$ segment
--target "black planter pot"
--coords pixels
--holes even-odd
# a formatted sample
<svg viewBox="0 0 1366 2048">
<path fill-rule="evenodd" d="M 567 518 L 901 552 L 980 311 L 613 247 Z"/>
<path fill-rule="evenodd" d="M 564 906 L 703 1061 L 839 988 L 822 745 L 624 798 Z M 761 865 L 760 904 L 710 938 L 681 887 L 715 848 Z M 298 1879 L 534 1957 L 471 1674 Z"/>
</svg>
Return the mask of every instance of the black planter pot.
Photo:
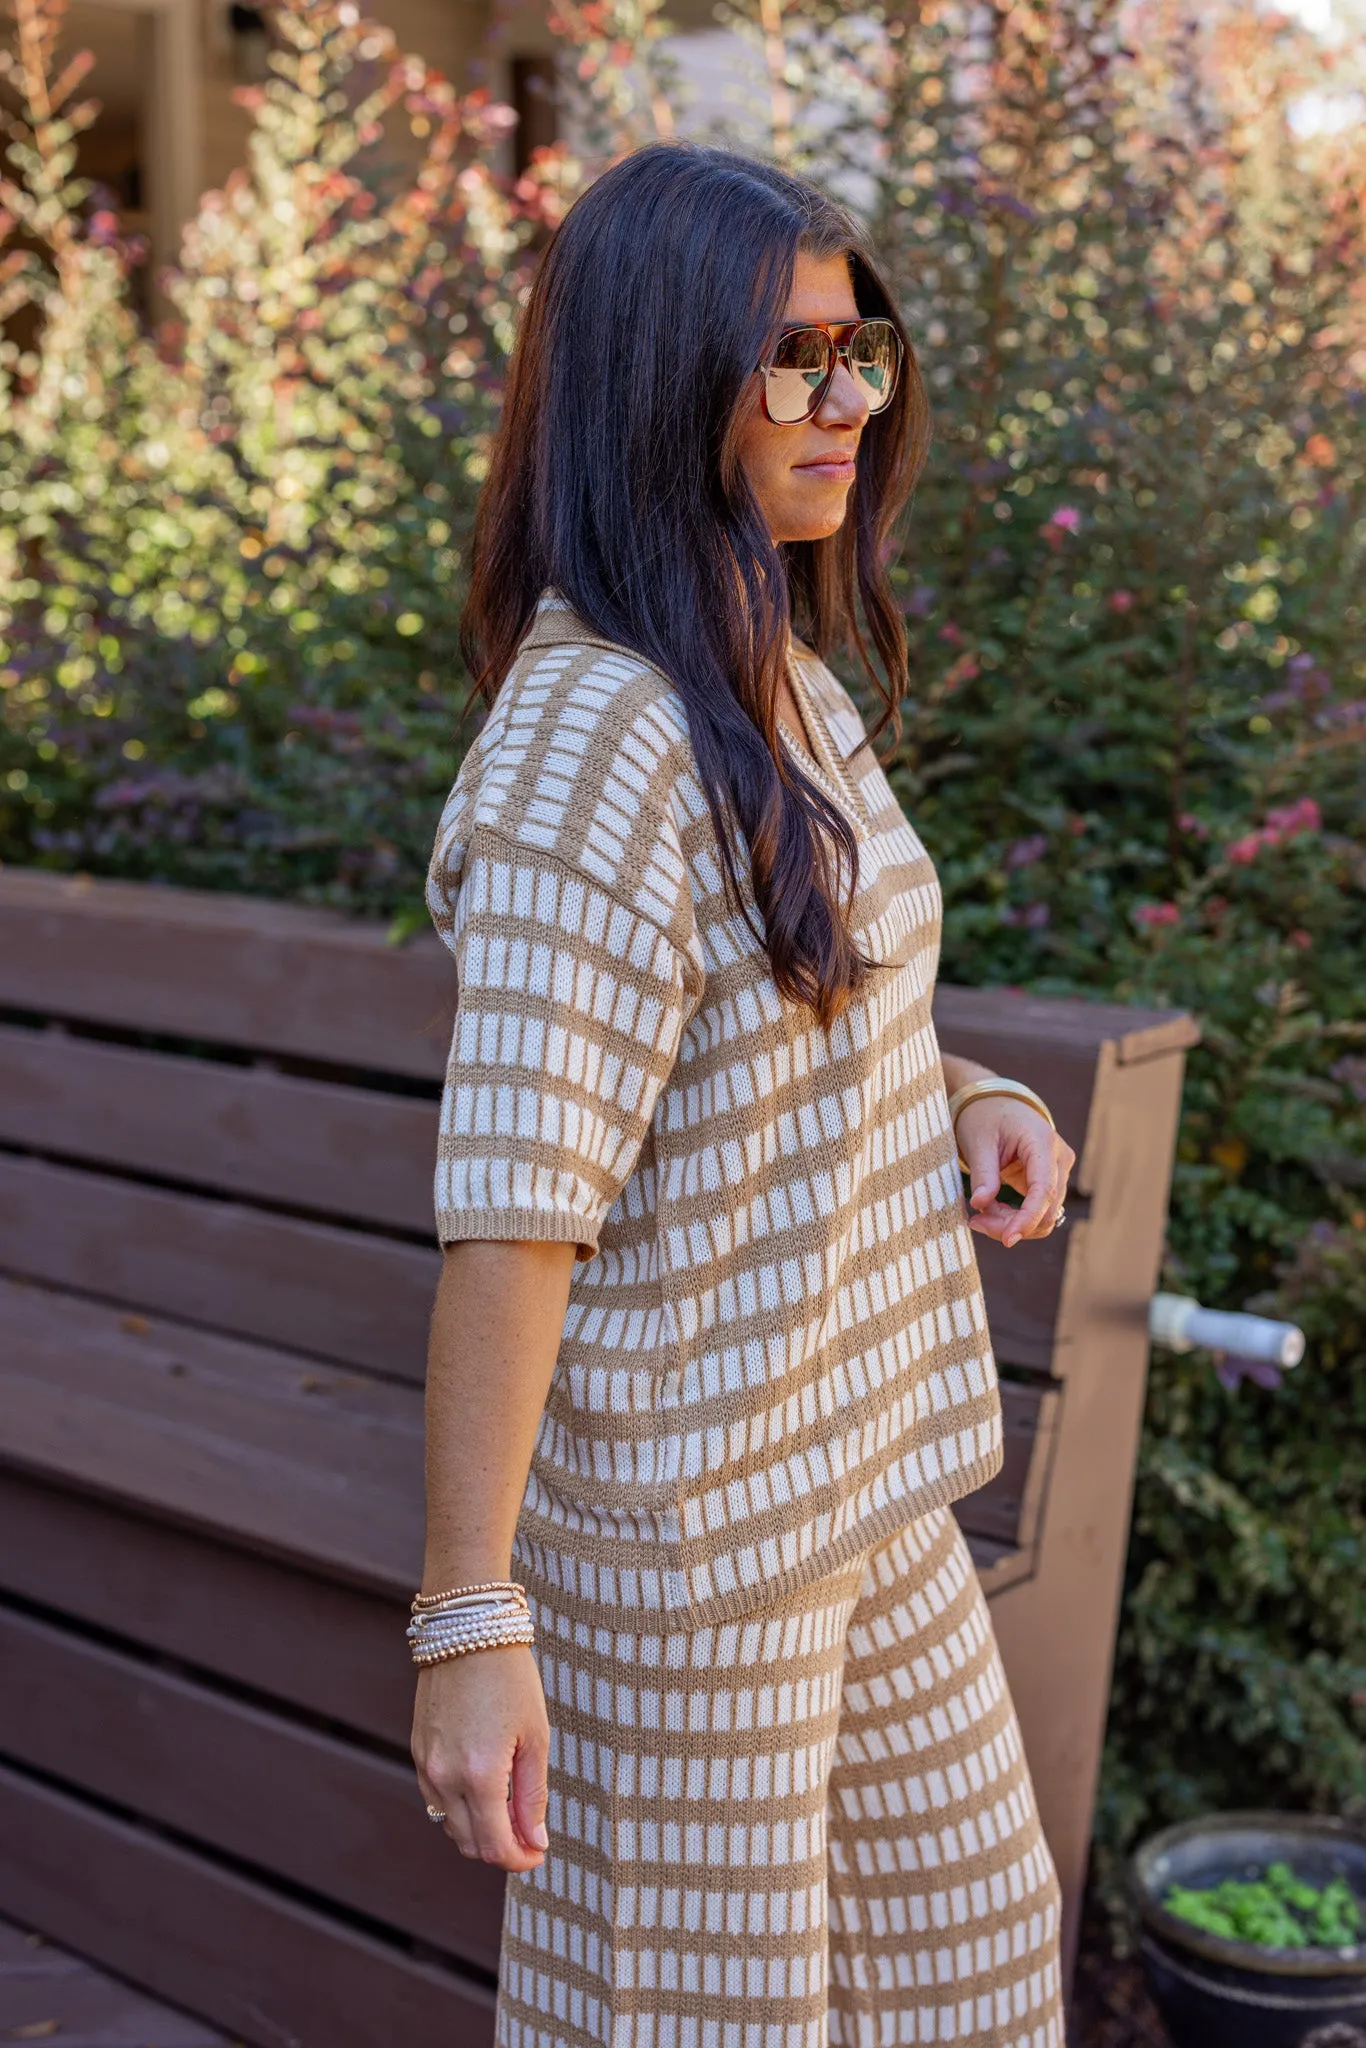
<svg viewBox="0 0 1366 2048">
<path fill-rule="evenodd" d="M 1141 1955 L 1149 1989 L 1176 2048 L 1366 2048 L 1366 1942 L 1346 1950 L 1264 1948 L 1211 1935 L 1167 1912 L 1160 1903 L 1172 1883 L 1198 1887 L 1261 1873 L 1271 1861 L 1285 1861 L 1305 1880 L 1320 1886 L 1336 1875 L 1345 1877 L 1361 1900 L 1366 1901 L 1366 1835 L 1335 1819 L 1251 1812 L 1216 1816 L 1167 1829 L 1143 1845 L 1132 1859 L 1131 1875 L 1143 1924 Z"/>
</svg>

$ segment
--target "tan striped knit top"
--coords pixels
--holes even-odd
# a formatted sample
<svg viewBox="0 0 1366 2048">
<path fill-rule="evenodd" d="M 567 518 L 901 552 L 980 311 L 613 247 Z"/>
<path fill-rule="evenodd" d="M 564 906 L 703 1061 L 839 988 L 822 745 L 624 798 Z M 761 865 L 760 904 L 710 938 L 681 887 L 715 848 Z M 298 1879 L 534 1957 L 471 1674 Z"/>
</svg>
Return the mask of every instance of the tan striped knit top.
<svg viewBox="0 0 1366 2048">
<path fill-rule="evenodd" d="M 436 1203 L 439 1237 L 560 1240 L 579 1247 L 560 1352 L 542 1419 L 518 1531 L 519 1568 L 614 1608 L 689 1610 L 695 1619 L 742 1614 L 779 1589 L 813 1578 L 996 1472 L 1002 1455 L 999 1399 L 931 1012 L 942 906 L 933 866 L 871 753 L 852 700 L 818 659 L 794 650 L 795 685 L 816 759 L 797 755 L 854 827 L 860 861 L 852 927 L 876 970 L 831 1031 L 777 992 L 763 947 L 724 895 L 720 854 L 677 691 L 644 659 L 603 639 L 547 593 L 445 807 L 430 873 L 429 908 L 458 965 L 457 1011 L 441 1117 Z"/>
</svg>

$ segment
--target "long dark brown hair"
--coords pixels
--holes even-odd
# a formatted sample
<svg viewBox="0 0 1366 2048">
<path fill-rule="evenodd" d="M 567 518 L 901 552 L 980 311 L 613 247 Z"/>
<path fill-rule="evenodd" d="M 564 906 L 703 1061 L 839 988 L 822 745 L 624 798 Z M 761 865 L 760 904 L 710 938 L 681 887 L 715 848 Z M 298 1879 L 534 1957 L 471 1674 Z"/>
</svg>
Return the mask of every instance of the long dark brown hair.
<svg viewBox="0 0 1366 2048">
<path fill-rule="evenodd" d="M 610 168 L 573 206 L 545 251 L 527 306 L 476 527 L 471 586 L 462 619 L 462 650 L 480 693 L 492 703 L 546 586 L 555 588 L 589 625 L 661 669 L 678 690 L 734 894 L 737 831 L 746 846 L 763 939 L 778 988 L 831 1024 L 869 971 L 848 930 L 847 900 L 857 874 L 857 843 L 846 818 L 778 747 L 777 698 L 791 629 L 823 655 L 840 643 L 853 649 L 884 709 L 872 737 L 894 721 L 906 688 L 906 634 L 883 567 L 887 535 L 924 459 L 929 419 L 922 380 L 896 307 L 854 220 L 811 184 L 719 148 L 666 144 L 648 146 Z M 864 428 L 850 514 L 828 540 L 774 545 L 736 453 L 739 424 L 759 399 L 754 369 L 782 321 L 798 251 L 848 257 L 858 311 L 891 319 L 902 335 L 906 362 L 894 402 Z"/>
</svg>

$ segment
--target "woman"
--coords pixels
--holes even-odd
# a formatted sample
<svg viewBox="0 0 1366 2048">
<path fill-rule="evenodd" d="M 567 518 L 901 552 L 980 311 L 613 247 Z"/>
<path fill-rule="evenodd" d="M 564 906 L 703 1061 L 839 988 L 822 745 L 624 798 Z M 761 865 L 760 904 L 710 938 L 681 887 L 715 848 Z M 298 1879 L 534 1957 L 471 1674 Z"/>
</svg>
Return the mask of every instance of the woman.
<svg viewBox="0 0 1366 2048">
<path fill-rule="evenodd" d="M 851 220 L 803 182 L 720 151 L 658 145 L 617 164 L 577 202 L 547 251 L 528 307 L 481 514 L 466 625 L 468 659 L 493 707 L 444 814 L 432 870 L 431 909 L 460 969 L 436 1192 L 445 1259 L 429 1358 L 427 1569 L 410 1636 L 421 1661 L 413 1750 L 429 1811 L 462 1851 L 510 1871 L 497 2031 L 507 2048 L 789 2048 L 940 2040 L 1061 2048 L 1057 1891 L 980 1589 L 947 1504 L 998 1470 L 1000 1413 L 969 1229 L 1012 1245 L 1056 1226 L 1073 1157 L 1035 1096 L 937 1048 L 930 1013 L 941 905 L 933 871 L 822 651 L 848 640 L 892 712 L 906 691 L 905 639 L 882 567 L 885 540 L 926 445 L 924 392 L 895 309 Z"/>
</svg>

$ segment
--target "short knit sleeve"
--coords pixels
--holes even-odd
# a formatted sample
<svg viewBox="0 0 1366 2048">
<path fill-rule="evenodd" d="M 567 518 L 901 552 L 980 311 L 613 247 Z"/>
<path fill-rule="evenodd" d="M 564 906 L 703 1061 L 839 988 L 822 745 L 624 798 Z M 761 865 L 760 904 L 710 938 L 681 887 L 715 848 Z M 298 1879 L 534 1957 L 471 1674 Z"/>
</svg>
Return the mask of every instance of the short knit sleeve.
<svg viewBox="0 0 1366 2048">
<path fill-rule="evenodd" d="M 591 1257 L 604 1220 L 632 1173 L 698 991 L 689 889 L 679 835 L 678 751 L 686 732 L 665 700 L 663 679 L 613 651 L 557 647 L 521 657 L 464 766 L 443 817 L 429 880 L 429 905 L 457 966 L 457 1006 L 442 1104 L 435 1192 L 437 1229 L 443 1244 L 470 1238 L 569 1241 Z"/>
</svg>

